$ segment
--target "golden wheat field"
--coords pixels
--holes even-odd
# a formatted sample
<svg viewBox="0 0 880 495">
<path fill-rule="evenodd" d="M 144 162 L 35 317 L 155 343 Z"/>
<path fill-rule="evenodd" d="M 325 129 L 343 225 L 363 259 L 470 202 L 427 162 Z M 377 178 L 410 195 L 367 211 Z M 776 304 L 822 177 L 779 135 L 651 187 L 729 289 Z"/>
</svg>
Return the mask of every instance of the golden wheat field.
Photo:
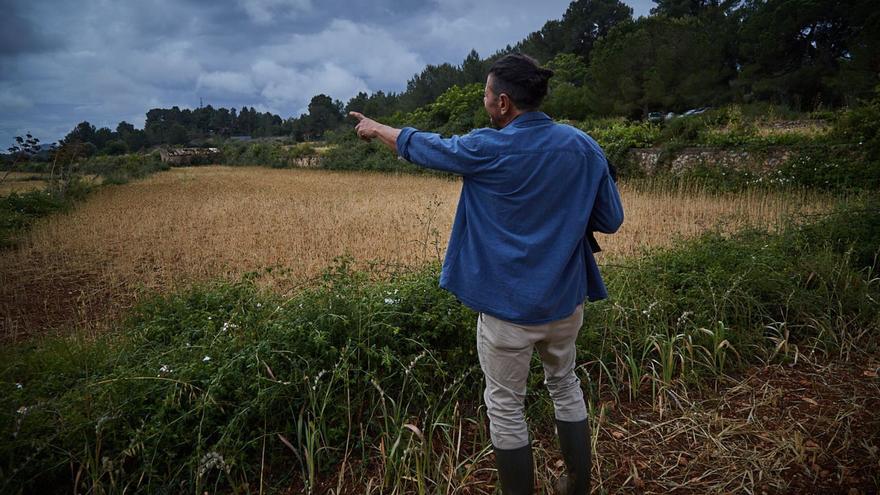
<svg viewBox="0 0 880 495">
<path fill-rule="evenodd" d="M 264 271 L 259 283 L 273 290 L 290 293 L 332 265 L 334 258 L 346 254 L 364 267 L 372 260 L 389 267 L 413 267 L 443 257 L 461 185 L 459 180 L 429 176 L 212 166 L 173 169 L 127 185 L 104 187 L 70 213 L 43 219 L 23 238 L 16 249 L 5 252 L 0 260 L 0 291 L 1 337 L 14 337 L 56 326 L 98 328 L 145 292 L 165 291 L 198 281 L 220 278 L 236 279 L 251 271 Z M 735 230 L 745 225 L 774 225 L 791 213 L 823 209 L 829 202 L 816 195 L 756 192 L 737 195 L 709 193 L 698 188 L 638 188 L 623 184 L 621 188 L 627 219 L 618 234 L 598 237 L 606 259 L 627 256 L 720 226 L 723 230 Z"/>
</svg>

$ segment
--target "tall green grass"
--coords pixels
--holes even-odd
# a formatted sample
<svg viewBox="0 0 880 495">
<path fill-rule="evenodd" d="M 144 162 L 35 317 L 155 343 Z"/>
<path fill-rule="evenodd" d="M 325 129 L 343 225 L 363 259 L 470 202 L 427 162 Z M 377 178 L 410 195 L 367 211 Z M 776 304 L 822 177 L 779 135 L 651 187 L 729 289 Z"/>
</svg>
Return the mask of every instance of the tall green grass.
<svg viewBox="0 0 880 495">
<path fill-rule="evenodd" d="M 289 299 L 258 289 L 258 272 L 236 283 L 218 282 L 146 301 L 113 333 L 94 341 L 55 338 L 8 346 L 0 352 L 0 435 L 0 491 L 36 493 L 65 491 L 175 493 L 277 491 L 293 485 L 313 494 L 353 482 L 380 493 L 431 493 L 466 485 L 488 452 L 489 442 L 480 405 L 481 378 L 473 345 L 476 316 L 437 286 L 438 265 L 376 283 L 341 259 L 316 285 Z M 697 386 L 753 362 L 795 359 L 798 354 L 848 355 L 853 352 L 876 352 L 880 327 L 878 261 L 880 213 L 876 205 L 858 205 L 777 234 L 751 230 L 728 238 L 714 233 L 669 250 L 604 269 L 613 299 L 588 306 L 578 345 L 578 359 L 593 411 L 599 389 L 623 399 L 662 397 L 669 388 L 686 381 Z M 552 424 L 552 405 L 541 385 L 540 363 L 534 362 L 528 405 L 532 426 L 543 430 Z"/>
</svg>

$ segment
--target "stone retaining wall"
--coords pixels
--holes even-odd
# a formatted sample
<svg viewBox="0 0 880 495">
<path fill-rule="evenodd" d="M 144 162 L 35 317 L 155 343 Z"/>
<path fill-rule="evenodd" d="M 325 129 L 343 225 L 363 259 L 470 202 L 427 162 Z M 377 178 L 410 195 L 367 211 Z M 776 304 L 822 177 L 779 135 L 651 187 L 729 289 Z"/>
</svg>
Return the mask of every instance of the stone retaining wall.
<svg viewBox="0 0 880 495">
<path fill-rule="evenodd" d="M 678 150 L 670 153 L 665 157 L 662 148 L 651 148 L 633 149 L 628 152 L 628 159 L 647 175 L 668 172 L 675 174 L 702 167 L 731 169 L 762 174 L 780 168 L 794 153 L 790 148 L 782 147 L 770 147 L 758 150 L 732 149 L 700 147 L 692 147 Z"/>
</svg>

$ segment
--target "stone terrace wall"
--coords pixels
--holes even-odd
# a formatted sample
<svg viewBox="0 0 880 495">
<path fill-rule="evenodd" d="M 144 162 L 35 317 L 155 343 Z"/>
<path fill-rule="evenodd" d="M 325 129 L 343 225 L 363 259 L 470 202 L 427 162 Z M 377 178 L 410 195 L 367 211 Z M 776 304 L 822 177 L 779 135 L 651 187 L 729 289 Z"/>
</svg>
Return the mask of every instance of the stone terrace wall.
<svg viewBox="0 0 880 495">
<path fill-rule="evenodd" d="M 633 149 L 628 152 L 628 159 L 647 175 L 652 175 L 664 172 L 669 172 L 677 174 L 700 167 L 732 169 L 760 173 L 765 173 L 779 168 L 795 153 L 788 147 L 771 147 L 755 150 L 700 147 L 691 147 L 664 154 L 662 148 L 653 148 Z"/>
</svg>

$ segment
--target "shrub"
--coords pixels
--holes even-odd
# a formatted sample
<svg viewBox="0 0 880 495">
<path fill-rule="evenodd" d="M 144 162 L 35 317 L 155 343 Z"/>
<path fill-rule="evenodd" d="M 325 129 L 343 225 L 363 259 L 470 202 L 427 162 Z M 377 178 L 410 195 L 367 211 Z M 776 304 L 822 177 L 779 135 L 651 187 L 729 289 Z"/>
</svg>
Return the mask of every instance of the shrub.
<svg viewBox="0 0 880 495">
<path fill-rule="evenodd" d="M 353 136 L 340 141 L 322 157 L 321 163 L 323 168 L 334 170 L 360 170 L 417 172 L 421 168 L 399 159 L 382 144 L 374 141 L 369 143 L 358 139 Z"/>
<path fill-rule="evenodd" d="M 770 179 L 785 184 L 793 184 L 817 189 L 834 190 L 860 189 L 875 190 L 880 189 L 880 160 L 868 160 L 864 153 L 850 147 L 837 145 L 803 148 L 796 153 L 777 170 L 771 173 Z"/>
<path fill-rule="evenodd" d="M 836 140 L 856 146 L 858 150 L 864 153 L 867 160 L 874 162 L 880 161 L 880 96 L 879 96 L 861 106 L 843 112 L 835 123 L 833 130 L 833 135 Z"/>
<path fill-rule="evenodd" d="M 622 119 L 605 119 L 596 121 L 586 121 L 576 125 L 595 139 L 604 151 L 609 161 L 613 163 L 621 176 L 635 176 L 642 172 L 627 160 L 627 152 L 632 148 L 651 147 L 658 138 L 660 129 L 658 125 L 647 122 L 629 122 Z"/>
<path fill-rule="evenodd" d="M 162 162 L 158 152 L 143 154 L 138 153 L 113 156 L 103 155 L 89 158 L 79 164 L 77 169 L 78 173 L 100 175 L 105 183 L 110 184 L 121 184 L 145 177 L 159 171 L 169 170 L 170 165 Z"/>
<path fill-rule="evenodd" d="M 221 163 L 228 165 L 265 166 L 276 168 L 289 168 L 299 166 L 302 158 L 316 156 L 317 152 L 310 143 L 299 143 L 295 145 L 287 145 L 282 142 L 267 141 L 269 142 L 241 143 L 228 142 L 220 145 L 221 157 Z"/>
</svg>

